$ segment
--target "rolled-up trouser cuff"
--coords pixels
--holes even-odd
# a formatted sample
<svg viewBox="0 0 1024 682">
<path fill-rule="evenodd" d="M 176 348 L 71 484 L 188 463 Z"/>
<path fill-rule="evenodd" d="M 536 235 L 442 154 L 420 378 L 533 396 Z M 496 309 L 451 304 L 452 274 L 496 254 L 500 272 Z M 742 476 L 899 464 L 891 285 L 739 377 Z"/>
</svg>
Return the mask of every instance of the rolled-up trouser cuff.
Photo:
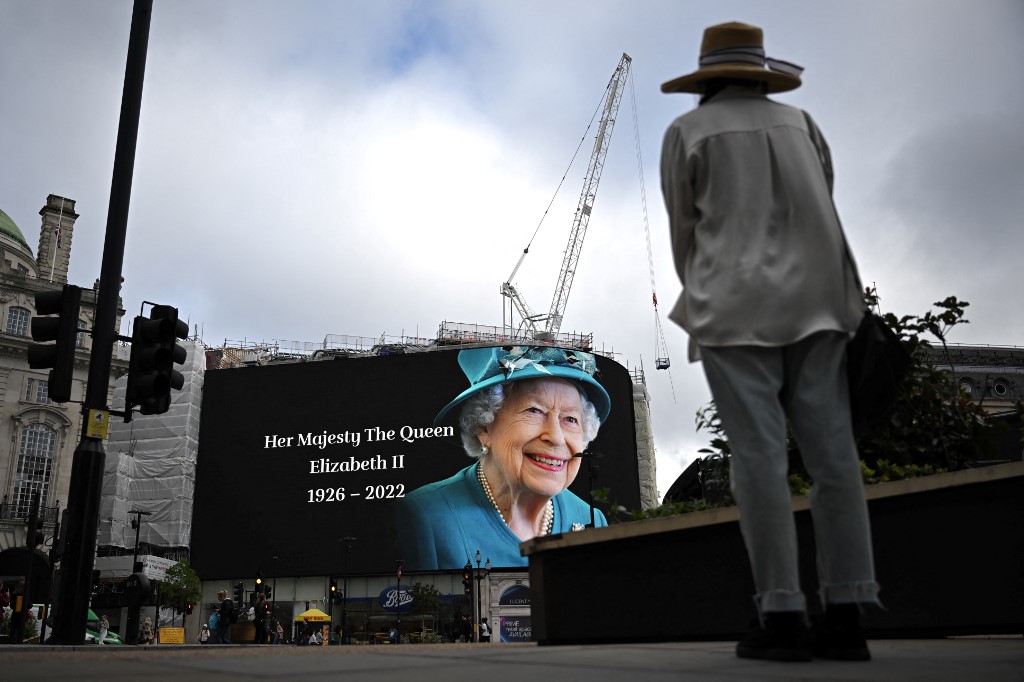
<svg viewBox="0 0 1024 682">
<path fill-rule="evenodd" d="M 820 600 L 825 604 L 845 604 L 852 603 L 881 605 L 878 595 L 880 588 L 877 582 L 871 581 L 853 582 L 825 585 L 820 588 Z"/>
<path fill-rule="evenodd" d="M 779 590 L 771 590 L 755 594 L 754 599 L 758 612 L 761 616 L 769 612 L 778 612 L 791 611 L 806 612 L 806 597 L 801 591 Z"/>
</svg>

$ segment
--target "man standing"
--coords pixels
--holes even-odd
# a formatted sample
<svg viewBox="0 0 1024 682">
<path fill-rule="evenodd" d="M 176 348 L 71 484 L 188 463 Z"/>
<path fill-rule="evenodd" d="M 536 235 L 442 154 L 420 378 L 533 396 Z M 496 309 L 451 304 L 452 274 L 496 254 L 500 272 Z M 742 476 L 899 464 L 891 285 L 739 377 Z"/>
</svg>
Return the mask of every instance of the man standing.
<svg viewBox="0 0 1024 682">
<path fill-rule="evenodd" d="M 266 608 L 265 595 L 261 592 L 258 593 L 253 607 L 254 633 L 253 644 L 267 644 L 266 617 Z"/>
<path fill-rule="evenodd" d="M 215 640 L 218 644 L 230 644 L 229 631 L 233 618 L 234 604 L 233 600 L 229 599 L 227 591 L 221 591 L 217 593 L 217 597 L 221 602 Z"/>
<path fill-rule="evenodd" d="M 674 261 L 684 289 L 669 316 L 689 333 L 689 360 L 701 361 L 732 451 L 731 485 L 754 578 L 760 625 L 736 646 L 739 657 L 781 660 L 810 660 L 812 656 L 867 661 L 870 656 L 859 622 L 859 605 L 878 602 L 866 504 L 850 419 L 846 374 L 846 345 L 864 313 L 860 282 L 831 198 L 832 172 L 829 149 L 821 133 L 805 111 L 769 100 L 766 95 L 799 88 L 801 67 L 765 57 L 761 28 L 732 21 L 705 29 L 698 70 L 662 84 L 662 91 L 701 94 L 699 107 L 675 120 L 665 133 L 661 164 L 662 188 L 669 217 Z M 797 566 L 797 543 L 789 489 L 786 443 L 787 419 L 814 485 L 810 494 L 826 622 L 811 640 Z"/>
</svg>

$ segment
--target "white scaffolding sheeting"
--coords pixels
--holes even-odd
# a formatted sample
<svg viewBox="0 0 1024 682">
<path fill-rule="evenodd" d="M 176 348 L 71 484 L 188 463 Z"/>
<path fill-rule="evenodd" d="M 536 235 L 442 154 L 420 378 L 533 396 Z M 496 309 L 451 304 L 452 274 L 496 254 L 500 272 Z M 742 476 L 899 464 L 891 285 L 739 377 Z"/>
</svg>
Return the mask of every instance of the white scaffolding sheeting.
<svg viewBox="0 0 1024 682">
<path fill-rule="evenodd" d="M 134 414 L 130 424 L 115 418 L 111 420 L 105 467 L 98 540 L 99 545 L 132 549 L 136 541 L 136 530 L 131 527 L 134 510 L 150 512 L 142 516 L 138 536 L 138 542 L 168 548 L 189 546 L 191 537 L 191 522 L 202 392 L 206 365 L 206 348 L 200 341 L 188 340 L 180 342 L 187 352 L 185 363 L 181 368 L 185 383 L 180 391 L 173 391 L 169 412 L 157 415 Z M 124 410 L 127 376 L 115 381 L 113 404 L 115 410 Z"/>
<path fill-rule="evenodd" d="M 653 437 L 653 430 L 650 407 L 650 400 L 643 374 L 635 370 L 631 373 L 633 377 L 633 399 L 638 465 L 638 472 L 640 487 L 641 508 L 645 510 L 658 506 L 658 497 L 656 467 L 656 454 Z"/>
</svg>

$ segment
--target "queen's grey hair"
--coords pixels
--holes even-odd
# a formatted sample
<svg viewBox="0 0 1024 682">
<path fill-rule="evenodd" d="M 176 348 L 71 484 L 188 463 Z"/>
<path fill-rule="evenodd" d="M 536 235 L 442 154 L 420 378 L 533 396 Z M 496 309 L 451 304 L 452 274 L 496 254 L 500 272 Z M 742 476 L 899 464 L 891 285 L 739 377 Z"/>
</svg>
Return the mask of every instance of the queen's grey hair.
<svg viewBox="0 0 1024 682">
<path fill-rule="evenodd" d="M 486 452 L 479 439 L 479 432 L 482 428 L 491 424 L 504 405 L 509 393 L 505 388 L 506 384 L 499 383 L 481 390 L 466 400 L 461 410 L 459 422 L 464 449 L 470 457 L 479 458 Z M 580 395 L 582 407 L 582 416 L 581 420 L 585 449 L 596 436 L 601 424 L 595 407 L 587 397 L 584 391 L 577 386 Z M 509 384 L 510 388 L 515 384 Z"/>
</svg>

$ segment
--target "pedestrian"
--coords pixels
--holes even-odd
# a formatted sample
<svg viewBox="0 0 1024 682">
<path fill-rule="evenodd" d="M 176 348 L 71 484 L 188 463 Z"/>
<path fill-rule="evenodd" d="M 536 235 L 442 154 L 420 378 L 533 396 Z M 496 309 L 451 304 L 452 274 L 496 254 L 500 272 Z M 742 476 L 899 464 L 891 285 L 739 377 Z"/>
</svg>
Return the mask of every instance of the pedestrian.
<svg viewBox="0 0 1024 682">
<path fill-rule="evenodd" d="M 151 618 L 147 616 L 142 625 L 139 637 L 139 644 L 148 645 L 153 643 L 154 636 L 153 631 L 153 623 Z"/>
<path fill-rule="evenodd" d="M 665 134 L 661 161 L 662 188 L 669 218 L 674 261 L 684 289 L 669 316 L 689 334 L 689 359 L 701 362 L 731 449 L 731 486 L 754 579 L 759 625 L 736 645 L 738 657 L 780 660 L 809 660 L 813 656 L 864 661 L 871 657 L 860 624 L 860 606 L 878 603 L 869 524 L 858 455 L 852 433 L 846 375 L 846 347 L 865 310 L 857 273 L 832 201 L 832 169 L 829 149 L 819 128 L 805 112 L 766 97 L 801 86 L 801 67 L 765 57 L 761 28 L 733 21 L 705 29 L 698 70 L 662 84 L 662 91 L 699 94 L 698 107 L 673 121 Z M 787 420 L 799 446 L 802 459 L 814 483 L 810 495 L 825 616 L 823 627 L 812 635 L 807 626 L 807 605 L 798 577 L 796 532 L 788 483 Z"/>
<path fill-rule="evenodd" d="M 99 628 L 98 645 L 105 645 L 105 640 L 109 632 L 110 626 L 108 618 L 105 613 L 100 619 Z"/>
<path fill-rule="evenodd" d="M 201 626 L 200 632 L 198 637 L 198 641 L 202 644 L 206 644 L 210 637 L 210 630 L 208 624 L 203 623 Z"/>
<path fill-rule="evenodd" d="M 215 641 L 220 644 L 231 644 L 230 640 L 229 631 L 232 620 L 232 615 L 234 611 L 234 604 L 233 600 L 229 599 L 227 591 L 223 590 L 217 593 L 217 597 L 221 602 L 218 612 L 219 616 L 216 631 Z"/>
<path fill-rule="evenodd" d="M 252 608 L 254 627 L 254 635 L 253 644 L 266 644 L 267 640 L 266 619 L 266 608 L 265 595 L 261 592 L 256 595 L 256 602 Z"/>
<path fill-rule="evenodd" d="M 274 644 L 279 644 L 283 643 L 284 638 L 284 634 L 283 627 L 280 621 L 276 621 L 275 640 Z"/>
<path fill-rule="evenodd" d="M 488 623 L 486 620 L 480 620 L 480 642 L 490 643 L 490 631 Z"/>
</svg>

